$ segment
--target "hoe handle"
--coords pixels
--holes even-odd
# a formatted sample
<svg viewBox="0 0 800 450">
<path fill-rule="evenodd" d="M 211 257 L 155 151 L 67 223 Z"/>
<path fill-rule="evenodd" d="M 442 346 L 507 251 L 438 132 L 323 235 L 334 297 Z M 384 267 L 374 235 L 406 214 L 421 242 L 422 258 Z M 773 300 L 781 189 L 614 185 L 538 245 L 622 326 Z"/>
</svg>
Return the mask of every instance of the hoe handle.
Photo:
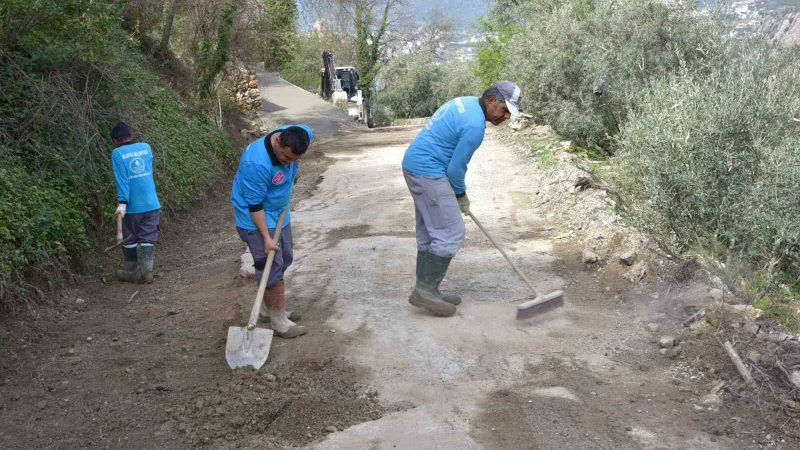
<svg viewBox="0 0 800 450">
<path fill-rule="evenodd" d="M 520 270 L 512 261 L 506 253 L 500 246 L 492 237 L 479 221 L 473 214 L 470 210 L 468 215 L 497 249 L 511 266 L 515 271 L 520 278 L 526 283 L 535 296 L 539 296 L 536 290 L 531 282 Z"/>
<path fill-rule="evenodd" d="M 123 236 L 122 217 L 120 214 L 116 214 L 116 227 L 117 225 L 116 234 L 116 243 L 118 244 L 122 242 L 123 242 Z"/>
<path fill-rule="evenodd" d="M 253 306 L 247 326 L 247 330 L 253 330 L 256 326 L 259 315 L 260 305 L 263 300 L 263 296 L 266 289 L 266 285 L 270 274 L 270 270 L 275 256 L 275 251 L 271 250 L 268 255 L 264 271 Z M 288 205 L 280 214 L 278 218 L 275 231 L 273 237 L 273 241 L 277 244 L 279 241 L 283 223 L 288 207 Z"/>
</svg>

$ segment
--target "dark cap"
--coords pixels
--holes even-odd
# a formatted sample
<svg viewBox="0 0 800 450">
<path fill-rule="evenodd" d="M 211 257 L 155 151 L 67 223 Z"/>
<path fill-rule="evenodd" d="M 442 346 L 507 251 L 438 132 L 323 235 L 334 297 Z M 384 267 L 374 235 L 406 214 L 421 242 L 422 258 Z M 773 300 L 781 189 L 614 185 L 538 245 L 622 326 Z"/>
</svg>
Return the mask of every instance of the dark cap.
<svg viewBox="0 0 800 450">
<path fill-rule="evenodd" d="M 116 139 L 131 136 L 131 131 L 128 125 L 123 122 L 119 122 L 111 131 L 111 138 Z"/>
</svg>

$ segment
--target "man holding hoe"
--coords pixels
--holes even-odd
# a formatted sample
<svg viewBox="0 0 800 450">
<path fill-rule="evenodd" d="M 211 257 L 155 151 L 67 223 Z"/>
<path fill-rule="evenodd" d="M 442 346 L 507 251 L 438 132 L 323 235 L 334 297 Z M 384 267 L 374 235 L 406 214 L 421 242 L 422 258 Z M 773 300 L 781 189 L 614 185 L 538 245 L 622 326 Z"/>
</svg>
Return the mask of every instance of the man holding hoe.
<svg viewBox="0 0 800 450">
<path fill-rule="evenodd" d="M 415 205 L 417 250 L 416 285 L 409 298 L 409 303 L 439 316 L 450 316 L 456 313 L 456 306 L 462 302 L 458 294 L 444 294 L 439 291 L 439 286 L 445 275 L 451 261 L 462 245 L 465 234 L 465 225 L 461 213 L 467 214 L 469 210 L 469 200 L 466 193 L 465 176 L 471 157 L 483 141 L 487 120 L 496 126 L 518 113 L 518 105 L 522 92 L 517 85 L 509 81 L 501 81 L 487 88 L 481 97 L 461 97 L 453 99 L 439 108 L 429 120 L 406 151 L 402 163 L 404 176 Z"/>
<path fill-rule="evenodd" d="M 270 271 L 264 298 L 274 335 L 287 339 L 294 338 L 306 334 L 306 328 L 296 324 L 287 317 L 283 274 L 293 261 L 291 223 L 288 209 L 293 185 L 299 172 L 299 161 L 310 146 L 313 136 L 311 129 L 305 125 L 286 125 L 278 128 L 250 144 L 243 153 L 233 183 L 231 198 L 234 208 L 236 226 L 239 236 L 247 245 L 254 259 L 257 281 L 263 276 L 268 252 L 276 251 Z M 274 242 L 272 238 L 279 216 L 285 207 L 287 209 L 279 242 Z"/>
<path fill-rule="evenodd" d="M 122 282 L 153 283 L 153 267 L 160 220 L 160 204 L 156 191 L 153 173 L 153 155 L 151 147 L 147 143 L 135 141 L 128 125 L 120 121 L 111 131 L 111 137 L 115 145 L 111 159 L 117 190 L 118 205 L 115 214 L 122 217 L 122 227 L 125 240 L 121 243 L 124 262 L 123 269 L 117 271 L 116 276 Z M 141 273 L 136 269 L 141 255 Z M 141 254 L 137 249 L 141 245 Z"/>
</svg>

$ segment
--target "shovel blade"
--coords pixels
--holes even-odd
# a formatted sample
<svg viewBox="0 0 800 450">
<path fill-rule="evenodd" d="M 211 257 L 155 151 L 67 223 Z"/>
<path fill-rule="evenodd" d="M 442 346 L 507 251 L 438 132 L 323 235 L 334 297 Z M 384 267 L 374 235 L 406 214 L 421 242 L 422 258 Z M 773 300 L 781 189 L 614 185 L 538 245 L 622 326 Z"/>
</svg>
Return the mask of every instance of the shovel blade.
<svg viewBox="0 0 800 450">
<path fill-rule="evenodd" d="M 517 319 L 524 319 L 548 312 L 557 308 L 564 306 L 564 296 L 563 291 L 558 290 L 544 296 L 539 295 L 532 300 L 519 304 L 517 308 Z"/>
<path fill-rule="evenodd" d="M 254 328 L 251 332 L 245 327 L 230 327 L 229 326 L 226 347 L 226 360 L 230 368 L 234 369 L 249 366 L 256 370 L 260 369 L 267 360 L 270 350 L 274 330 L 261 328 Z"/>
</svg>

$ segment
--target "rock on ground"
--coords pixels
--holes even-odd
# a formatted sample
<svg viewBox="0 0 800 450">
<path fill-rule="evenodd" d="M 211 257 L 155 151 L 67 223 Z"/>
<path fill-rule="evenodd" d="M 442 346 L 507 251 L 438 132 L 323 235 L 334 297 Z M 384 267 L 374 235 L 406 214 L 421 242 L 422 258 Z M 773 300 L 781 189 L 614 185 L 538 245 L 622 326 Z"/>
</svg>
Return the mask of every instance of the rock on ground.
<svg viewBox="0 0 800 450">
<path fill-rule="evenodd" d="M 647 330 L 653 333 L 660 331 L 662 328 L 661 324 L 651 322 L 646 325 Z"/>
<path fill-rule="evenodd" d="M 647 265 L 643 262 L 638 262 L 622 277 L 633 283 L 637 283 L 643 280 L 647 274 Z"/>
<path fill-rule="evenodd" d="M 637 256 L 636 252 L 630 251 L 629 251 L 619 255 L 619 259 L 621 263 L 628 266 L 632 266 L 636 260 Z"/>
<path fill-rule="evenodd" d="M 594 252 L 588 249 L 587 249 L 583 251 L 583 255 L 582 259 L 584 263 L 589 264 L 597 263 L 600 259 L 598 255 Z"/>
</svg>

